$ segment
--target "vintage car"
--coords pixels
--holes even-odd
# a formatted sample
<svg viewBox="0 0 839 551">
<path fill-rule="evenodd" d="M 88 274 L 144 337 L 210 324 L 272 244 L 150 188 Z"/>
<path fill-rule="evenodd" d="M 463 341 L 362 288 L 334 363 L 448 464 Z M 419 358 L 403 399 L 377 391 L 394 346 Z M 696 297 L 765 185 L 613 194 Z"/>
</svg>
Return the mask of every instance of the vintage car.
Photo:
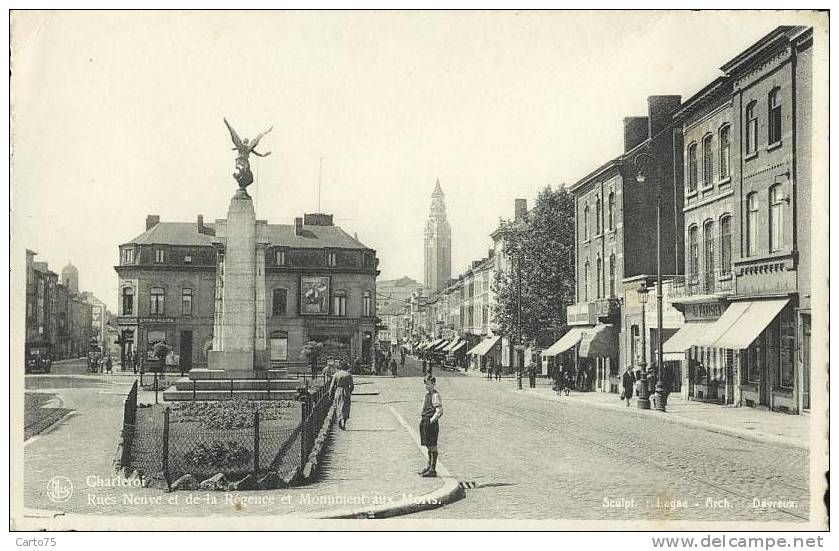
<svg viewBox="0 0 839 551">
<path fill-rule="evenodd" d="M 51 358 L 48 346 L 39 346 L 31 345 L 27 347 L 26 355 L 25 372 L 37 372 L 50 373 L 51 369 Z"/>
</svg>

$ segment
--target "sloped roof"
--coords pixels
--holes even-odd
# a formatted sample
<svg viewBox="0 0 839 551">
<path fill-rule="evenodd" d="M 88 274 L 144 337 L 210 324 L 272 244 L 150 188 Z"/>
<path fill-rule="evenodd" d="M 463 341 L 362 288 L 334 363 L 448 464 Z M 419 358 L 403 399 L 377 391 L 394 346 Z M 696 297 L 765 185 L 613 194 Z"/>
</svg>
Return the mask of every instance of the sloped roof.
<svg viewBox="0 0 839 551">
<path fill-rule="evenodd" d="M 328 247 L 352 249 L 369 249 L 366 245 L 355 239 L 339 227 L 335 226 L 320 226 L 304 225 L 301 236 L 295 235 L 295 225 L 269 224 L 268 229 L 270 244 L 277 246 L 287 246 L 293 248 L 321 248 Z M 167 222 L 160 222 L 148 230 L 131 240 L 126 244 L 165 244 L 179 246 L 212 246 L 214 237 L 199 233 L 197 223 Z M 214 224 L 204 223 L 205 227 L 214 228 Z"/>
<path fill-rule="evenodd" d="M 403 301 L 396 301 L 392 302 L 385 307 L 377 311 L 378 315 L 383 316 L 395 316 L 402 315 L 404 311 L 407 306 Z"/>
</svg>

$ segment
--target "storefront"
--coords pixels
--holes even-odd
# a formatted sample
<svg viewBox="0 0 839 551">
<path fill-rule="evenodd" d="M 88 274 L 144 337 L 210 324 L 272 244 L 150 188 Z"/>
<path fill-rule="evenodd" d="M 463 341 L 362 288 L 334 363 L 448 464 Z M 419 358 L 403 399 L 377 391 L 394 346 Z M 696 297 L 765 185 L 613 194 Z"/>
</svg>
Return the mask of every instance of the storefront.
<svg viewBox="0 0 839 551">
<path fill-rule="evenodd" d="M 777 299 L 749 300 L 732 301 L 725 309 L 701 305 L 686 305 L 686 317 L 692 322 L 672 338 L 677 341 L 665 344 L 665 351 L 690 345 L 687 351 L 685 374 L 689 383 L 686 395 L 692 399 L 753 407 L 759 406 L 779 411 L 798 412 L 799 398 L 796 391 L 796 327 L 794 305 L 789 298 Z M 718 317 L 713 321 L 693 319 L 699 316 L 711 317 L 719 311 Z"/>
<path fill-rule="evenodd" d="M 616 327 L 610 324 L 599 324 L 584 332 L 580 341 L 578 349 L 579 366 L 578 373 L 578 379 L 582 378 L 581 384 L 583 389 L 604 392 L 618 392 L 618 383 L 610 383 L 610 376 L 617 375 L 618 355 L 618 332 Z"/>
<path fill-rule="evenodd" d="M 569 377 L 573 377 L 577 354 L 577 347 L 580 342 L 585 331 L 585 327 L 570 327 L 568 331 L 558 340 L 542 353 L 542 357 L 548 365 L 548 369 L 554 373 L 558 370 L 569 374 Z"/>
<path fill-rule="evenodd" d="M 479 370 L 485 369 L 487 363 L 491 357 L 496 365 L 500 365 L 501 355 L 500 336 L 493 336 L 485 339 L 472 348 L 467 351 L 467 357 L 469 357 L 472 363 L 472 369 Z"/>
</svg>

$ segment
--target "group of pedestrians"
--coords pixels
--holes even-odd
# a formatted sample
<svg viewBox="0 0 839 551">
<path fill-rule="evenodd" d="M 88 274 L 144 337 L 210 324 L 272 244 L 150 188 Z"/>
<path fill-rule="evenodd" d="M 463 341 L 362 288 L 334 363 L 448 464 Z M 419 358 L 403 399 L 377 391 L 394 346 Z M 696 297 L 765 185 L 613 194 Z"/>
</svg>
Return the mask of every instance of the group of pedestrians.
<svg viewBox="0 0 839 551">
<path fill-rule="evenodd" d="M 499 364 L 497 364 L 494 357 L 491 356 L 487 359 L 485 368 L 487 376 L 487 381 L 500 381 L 502 376 L 502 366 Z"/>
</svg>

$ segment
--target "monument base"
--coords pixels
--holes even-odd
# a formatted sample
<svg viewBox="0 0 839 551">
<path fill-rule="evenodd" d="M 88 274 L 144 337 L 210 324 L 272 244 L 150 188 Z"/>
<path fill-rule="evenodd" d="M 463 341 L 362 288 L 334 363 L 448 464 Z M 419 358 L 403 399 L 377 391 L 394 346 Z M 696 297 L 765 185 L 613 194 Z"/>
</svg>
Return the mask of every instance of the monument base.
<svg viewBox="0 0 839 551">
<path fill-rule="evenodd" d="M 253 351 L 237 350 L 223 350 L 219 351 L 211 350 L 208 354 L 208 367 L 212 370 L 239 371 L 250 371 L 254 370 L 254 355 Z"/>
</svg>

